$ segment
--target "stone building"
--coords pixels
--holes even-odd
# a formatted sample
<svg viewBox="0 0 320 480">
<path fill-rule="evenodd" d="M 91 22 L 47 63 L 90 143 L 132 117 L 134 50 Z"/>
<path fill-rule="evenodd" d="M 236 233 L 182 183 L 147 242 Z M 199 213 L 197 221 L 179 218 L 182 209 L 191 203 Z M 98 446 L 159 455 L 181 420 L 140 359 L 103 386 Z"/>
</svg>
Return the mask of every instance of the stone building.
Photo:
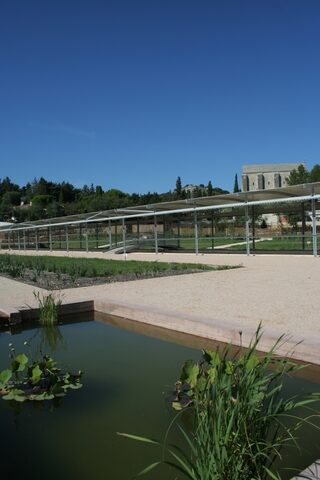
<svg viewBox="0 0 320 480">
<path fill-rule="evenodd" d="M 242 191 L 252 191 L 276 188 L 284 187 L 287 186 L 287 178 L 292 170 L 297 168 L 302 163 L 305 167 L 305 163 L 301 162 L 297 163 L 261 164 L 243 165 L 242 182 Z"/>
</svg>

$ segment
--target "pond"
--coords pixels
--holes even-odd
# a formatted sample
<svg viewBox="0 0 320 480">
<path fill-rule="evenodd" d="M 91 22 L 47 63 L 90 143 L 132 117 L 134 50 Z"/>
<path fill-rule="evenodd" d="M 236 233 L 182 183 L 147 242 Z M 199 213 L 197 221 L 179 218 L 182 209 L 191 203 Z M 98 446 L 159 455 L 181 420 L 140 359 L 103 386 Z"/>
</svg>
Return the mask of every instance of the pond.
<svg viewBox="0 0 320 480">
<path fill-rule="evenodd" d="M 99 316 L 94 319 L 88 316 L 76 319 L 69 317 L 59 326 L 60 336 L 51 339 L 51 349 L 44 345 L 42 330 L 30 325 L 12 332 L 0 331 L 0 370 L 8 366 L 8 344 L 13 343 L 17 352 L 26 351 L 22 343 L 31 339 L 31 348 L 34 352 L 42 346 L 44 353 L 51 353 L 65 369 L 76 373 L 79 369 L 84 370 L 83 389 L 72 391 L 56 405 L 46 402 L 17 404 L 15 409 L 7 402 L 0 400 L 1 450 L 1 480 L 14 480 L 22 478 L 28 480 L 54 480 L 58 478 L 72 480 L 128 480 L 148 464 L 158 460 L 161 454 L 157 447 L 136 442 L 117 436 L 115 432 L 127 432 L 162 439 L 169 423 L 174 414 L 165 399 L 179 375 L 182 363 L 188 358 L 199 359 L 201 348 L 215 348 L 214 343 L 185 335 L 176 334 L 115 318 Z M 286 464 L 302 469 L 319 457 L 320 433 L 307 427 L 302 433 L 301 454 L 294 452 L 286 454 Z M 318 391 L 320 378 L 318 371 L 306 371 L 310 378 L 288 378 L 285 394 Z M 155 480 L 172 480 L 182 478 L 166 467 L 161 467 L 145 477 Z M 172 441 L 179 442 L 178 433 L 173 432 Z M 284 479 L 292 477 L 294 473 L 285 473 Z"/>
</svg>

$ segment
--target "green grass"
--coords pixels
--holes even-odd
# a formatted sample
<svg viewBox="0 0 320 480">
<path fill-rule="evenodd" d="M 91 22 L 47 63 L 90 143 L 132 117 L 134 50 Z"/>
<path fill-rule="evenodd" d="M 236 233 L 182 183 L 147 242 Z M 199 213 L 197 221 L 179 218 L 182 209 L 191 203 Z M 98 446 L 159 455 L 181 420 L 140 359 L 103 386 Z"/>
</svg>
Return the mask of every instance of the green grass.
<svg viewBox="0 0 320 480">
<path fill-rule="evenodd" d="M 265 240 L 261 242 L 255 242 L 255 246 L 254 250 L 275 251 L 304 251 L 302 248 L 302 241 L 301 237 L 273 237 L 273 240 Z M 305 251 L 312 251 L 312 237 L 305 237 Z M 237 249 L 246 250 L 246 244 L 242 245 L 230 247 L 230 250 L 239 250 Z M 253 251 L 253 246 L 251 241 L 250 246 L 250 250 Z M 320 247 L 320 239 L 318 239 L 318 250 Z"/>
<path fill-rule="evenodd" d="M 126 260 L 126 261 L 121 260 L 72 258 L 48 256 L 29 256 L 4 254 L 0 256 L 0 272 L 8 273 L 12 270 L 21 272 L 24 269 L 32 269 L 39 273 L 46 271 L 64 274 L 68 274 L 73 277 L 86 277 L 113 276 L 127 274 L 134 274 L 138 276 L 149 275 L 172 271 L 204 270 L 205 271 L 233 268 L 228 266 L 221 266 L 181 263 L 154 262 Z"/>
</svg>

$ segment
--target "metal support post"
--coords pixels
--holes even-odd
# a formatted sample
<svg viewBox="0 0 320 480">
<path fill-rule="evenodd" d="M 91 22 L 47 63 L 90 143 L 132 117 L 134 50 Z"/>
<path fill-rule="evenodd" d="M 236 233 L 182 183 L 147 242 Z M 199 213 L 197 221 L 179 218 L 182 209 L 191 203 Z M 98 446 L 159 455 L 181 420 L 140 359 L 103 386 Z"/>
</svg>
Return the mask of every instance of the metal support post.
<svg viewBox="0 0 320 480">
<path fill-rule="evenodd" d="M 88 234 L 88 226 L 86 222 L 85 227 L 85 237 L 86 247 L 86 251 L 87 253 L 89 249 Z"/>
<path fill-rule="evenodd" d="M 137 220 L 137 240 L 139 247 L 140 245 L 140 223 L 138 218 Z"/>
<path fill-rule="evenodd" d="M 49 226 L 49 246 L 51 253 L 52 251 L 52 228 L 53 227 Z"/>
<path fill-rule="evenodd" d="M 212 212 L 211 221 L 211 248 L 213 252 L 214 249 L 214 216 Z"/>
<path fill-rule="evenodd" d="M 303 202 L 301 206 L 302 225 L 302 249 L 304 252 L 305 248 L 305 232 L 306 228 L 305 213 L 305 206 Z"/>
<path fill-rule="evenodd" d="M 66 239 L 66 251 L 69 252 L 69 238 L 68 225 L 66 225 L 66 231 L 65 229 Z"/>
<path fill-rule="evenodd" d="M 178 242 L 178 246 L 179 250 L 181 246 L 181 241 L 180 234 L 181 236 L 180 220 L 177 220 L 177 226 Z"/>
<path fill-rule="evenodd" d="M 25 230 L 23 230 L 23 247 L 25 251 L 26 249 L 26 237 Z"/>
<path fill-rule="evenodd" d="M 108 230 L 109 242 L 109 250 L 113 249 L 112 248 L 112 234 L 111 221 L 109 220 Z"/>
<path fill-rule="evenodd" d="M 245 205 L 245 226 L 246 244 L 246 250 L 247 256 L 250 256 L 250 221 L 248 211 L 248 207 L 249 206 Z"/>
<path fill-rule="evenodd" d="M 252 237 L 252 249 L 254 252 L 255 248 L 255 213 L 254 206 L 252 206 Z"/>
<path fill-rule="evenodd" d="M 317 233 L 316 214 L 316 204 L 315 199 L 313 199 L 311 200 L 312 210 L 312 229 L 313 249 L 313 256 L 316 257 L 317 257 Z"/>
<path fill-rule="evenodd" d="M 158 254 L 158 238 L 157 223 L 156 214 L 154 217 L 154 233 L 155 249 L 155 253 Z"/>
<path fill-rule="evenodd" d="M 21 249 L 20 238 L 20 233 L 18 230 L 17 234 L 18 240 L 18 249 L 20 250 Z"/>
<path fill-rule="evenodd" d="M 198 224 L 197 217 L 197 213 L 195 210 L 194 215 L 194 223 L 195 241 L 195 254 L 198 255 L 199 251 L 199 247 L 198 230 Z"/>
<path fill-rule="evenodd" d="M 81 251 L 82 249 L 82 224 L 80 224 L 79 227 L 79 247 Z"/>
<path fill-rule="evenodd" d="M 11 232 L 8 232 L 8 249 L 11 250 Z"/>
<path fill-rule="evenodd" d="M 96 247 L 98 250 L 99 244 L 99 230 L 98 223 L 96 223 L 96 227 L 95 231 L 96 235 Z"/>
<path fill-rule="evenodd" d="M 122 228 L 123 244 L 123 253 L 125 259 L 126 257 L 126 230 L 125 221 L 126 220 L 122 219 Z"/>
<path fill-rule="evenodd" d="M 35 232 L 36 244 L 36 249 L 38 252 L 39 248 L 39 241 L 38 230 L 37 228 Z"/>
</svg>

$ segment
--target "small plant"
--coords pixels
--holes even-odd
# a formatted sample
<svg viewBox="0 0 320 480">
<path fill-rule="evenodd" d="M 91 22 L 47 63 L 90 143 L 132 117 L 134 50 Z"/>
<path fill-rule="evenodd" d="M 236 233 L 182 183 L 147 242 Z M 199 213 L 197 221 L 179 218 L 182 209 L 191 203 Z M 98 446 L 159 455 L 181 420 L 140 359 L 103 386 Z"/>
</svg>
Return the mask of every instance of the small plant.
<svg viewBox="0 0 320 480">
<path fill-rule="evenodd" d="M 42 325 L 52 325 L 57 323 L 59 306 L 60 306 L 62 302 L 61 298 L 57 298 L 52 292 L 47 295 L 43 295 L 41 296 L 40 292 L 34 292 L 34 296 L 38 302 L 39 308 L 39 320 Z"/>
<path fill-rule="evenodd" d="M 39 361 L 34 361 L 30 362 L 28 357 L 23 353 L 16 356 L 14 348 L 10 345 L 11 367 L 0 372 L 0 396 L 5 400 L 12 400 L 18 402 L 51 400 L 57 397 L 64 397 L 69 389 L 78 389 L 82 387 L 81 381 L 82 372 L 80 371 L 75 375 L 67 372 L 63 372 L 57 367 L 57 363 L 48 355 L 43 355 Z"/>
<path fill-rule="evenodd" d="M 304 419 L 294 414 L 298 408 L 305 407 L 319 400 L 319 395 L 314 394 L 302 399 L 296 397 L 285 399 L 282 395 L 283 382 L 285 376 L 302 368 L 294 363 L 276 356 L 276 348 L 285 340 L 281 336 L 271 350 L 263 356 L 257 356 L 257 348 L 261 338 L 260 326 L 249 348 L 242 354 L 241 350 L 232 358 L 229 347 L 221 351 L 203 351 L 202 359 L 198 362 L 189 360 L 184 364 L 180 378 L 176 383 L 171 406 L 179 411 L 169 427 L 165 438 L 163 450 L 169 454 L 169 459 L 161 461 L 174 467 L 190 480 L 282 480 L 275 468 L 275 460 L 280 459 L 283 447 L 289 445 L 297 446 L 297 432 L 306 423 L 312 424 L 312 418 L 316 415 L 308 413 Z M 188 448 L 185 452 L 177 446 L 166 446 L 167 437 L 173 425 L 177 426 Z M 132 439 L 159 445 L 159 443 L 151 439 L 124 434 L 119 434 Z M 178 420 L 182 418 L 192 420 L 193 427 L 188 428 Z M 162 462 L 158 461 L 144 469 L 140 474 L 147 473 Z"/>
</svg>

